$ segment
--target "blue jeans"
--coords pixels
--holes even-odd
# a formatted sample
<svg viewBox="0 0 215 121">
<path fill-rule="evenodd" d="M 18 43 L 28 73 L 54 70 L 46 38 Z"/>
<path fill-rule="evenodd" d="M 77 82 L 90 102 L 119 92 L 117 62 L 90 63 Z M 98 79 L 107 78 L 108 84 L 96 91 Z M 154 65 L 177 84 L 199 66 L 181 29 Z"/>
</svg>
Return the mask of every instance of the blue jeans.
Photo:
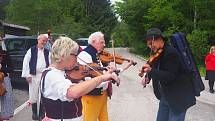
<svg viewBox="0 0 215 121">
<path fill-rule="evenodd" d="M 159 103 L 159 107 L 157 115 L 157 120 L 155 121 L 184 121 L 185 119 L 185 117 L 186 111 L 182 112 L 178 114 L 174 113 L 169 106 L 168 103 L 164 97 L 162 96 Z"/>
</svg>

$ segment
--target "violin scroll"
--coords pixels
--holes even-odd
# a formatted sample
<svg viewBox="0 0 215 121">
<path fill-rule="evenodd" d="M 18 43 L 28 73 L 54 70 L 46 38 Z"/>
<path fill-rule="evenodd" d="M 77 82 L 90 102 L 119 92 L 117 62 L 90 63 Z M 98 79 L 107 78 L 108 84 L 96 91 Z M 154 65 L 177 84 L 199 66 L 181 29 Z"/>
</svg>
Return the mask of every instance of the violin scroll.
<svg viewBox="0 0 215 121">
<path fill-rule="evenodd" d="M 162 54 L 163 50 L 164 49 L 160 49 L 156 51 L 158 52 L 154 53 L 156 54 L 151 56 L 150 57 L 146 63 L 150 65 L 151 67 L 154 63 L 154 61 L 155 63 Z M 144 69 L 147 68 L 143 66 L 139 74 L 137 74 L 141 77 L 143 77 L 145 72 Z"/>
</svg>

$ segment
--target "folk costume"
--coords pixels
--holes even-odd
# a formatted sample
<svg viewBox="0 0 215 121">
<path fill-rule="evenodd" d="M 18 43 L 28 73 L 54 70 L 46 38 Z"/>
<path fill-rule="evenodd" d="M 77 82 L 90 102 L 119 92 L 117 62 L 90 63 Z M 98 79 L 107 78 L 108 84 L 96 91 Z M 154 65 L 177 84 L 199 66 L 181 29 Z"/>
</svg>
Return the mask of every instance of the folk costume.
<svg viewBox="0 0 215 121">
<path fill-rule="evenodd" d="M 50 62 L 49 55 L 50 55 L 48 50 L 45 48 L 41 49 L 36 46 L 32 46 L 27 52 L 24 58 L 23 63 L 22 77 L 26 78 L 27 77 L 32 77 L 32 81 L 29 84 L 29 100 L 32 104 L 32 110 L 33 114 L 32 117 L 33 119 L 37 119 L 38 118 L 37 113 L 37 103 L 39 99 L 39 86 L 41 78 L 42 73 L 44 69 L 48 67 Z"/>
<path fill-rule="evenodd" d="M 69 79 L 67 79 L 65 75 L 65 71 L 59 70 L 53 67 L 48 67 L 43 73 L 43 74 L 40 87 L 41 87 L 41 92 L 42 104 L 45 110 L 46 118 L 51 119 L 51 121 L 61 121 L 63 118 L 63 121 L 81 121 L 83 120 L 82 115 L 82 110 L 81 97 L 77 99 L 69 99 L 66 97 L 67 91 L 69 87 L 75 84 L 76 83 L 72 83 Z"/>
<path fill-rule="evenodd" d="M 101 84 L 89 93 L 86 95 L 82 97 L 83 113 L 83 115 L 84 121 L 98 121 L 96 120 L 103 121 L 108 121 L 107 101 L 107 94 L 108 82 L 102 82 Z M 103 66 L 99 58 L 97 57 L 98 53 L 96 49 L 93 46 L 89 45 L 82 51 L 81 51 L 79 55 L 78 56 L 78 62 L 83 65 L 86 65 L 86 63 L 96 63 L 102 66 Z M 91 78 L 89 77 L 85 77 L 85 81 L 86 81 Z"/>
</svg>

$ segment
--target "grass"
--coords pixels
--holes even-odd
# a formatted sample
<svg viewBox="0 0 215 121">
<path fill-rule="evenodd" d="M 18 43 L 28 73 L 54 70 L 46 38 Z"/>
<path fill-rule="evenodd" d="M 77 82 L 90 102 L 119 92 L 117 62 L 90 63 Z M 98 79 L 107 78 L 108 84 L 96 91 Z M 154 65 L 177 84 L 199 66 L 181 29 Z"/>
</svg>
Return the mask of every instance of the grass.
<svg viewBox="0 0 215 121">
<path fill-rule="evenodd" d="M 205 77 L 206 71 L 205 66 L 203 65 L 198 65 L 198 68 L 201 76 L 204 77 Z"/>
</svg>

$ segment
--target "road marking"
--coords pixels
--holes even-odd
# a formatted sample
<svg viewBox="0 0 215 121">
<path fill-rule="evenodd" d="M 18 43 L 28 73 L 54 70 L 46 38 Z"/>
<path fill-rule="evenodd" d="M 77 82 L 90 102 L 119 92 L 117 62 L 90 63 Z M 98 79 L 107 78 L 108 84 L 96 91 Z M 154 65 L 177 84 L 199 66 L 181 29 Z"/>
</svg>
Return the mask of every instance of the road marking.
<svg viewBox="0 0 215 121">
<path fill-rule="evenodd" d="M 15 115 L 25 108 L 25 107 L 30 106 L 31 106 L 31 103 L 28 101 L 26 101 L 26 102 L 22 104 L 22 105 L 15 109 L 14 114 Z"/>
</svg>

